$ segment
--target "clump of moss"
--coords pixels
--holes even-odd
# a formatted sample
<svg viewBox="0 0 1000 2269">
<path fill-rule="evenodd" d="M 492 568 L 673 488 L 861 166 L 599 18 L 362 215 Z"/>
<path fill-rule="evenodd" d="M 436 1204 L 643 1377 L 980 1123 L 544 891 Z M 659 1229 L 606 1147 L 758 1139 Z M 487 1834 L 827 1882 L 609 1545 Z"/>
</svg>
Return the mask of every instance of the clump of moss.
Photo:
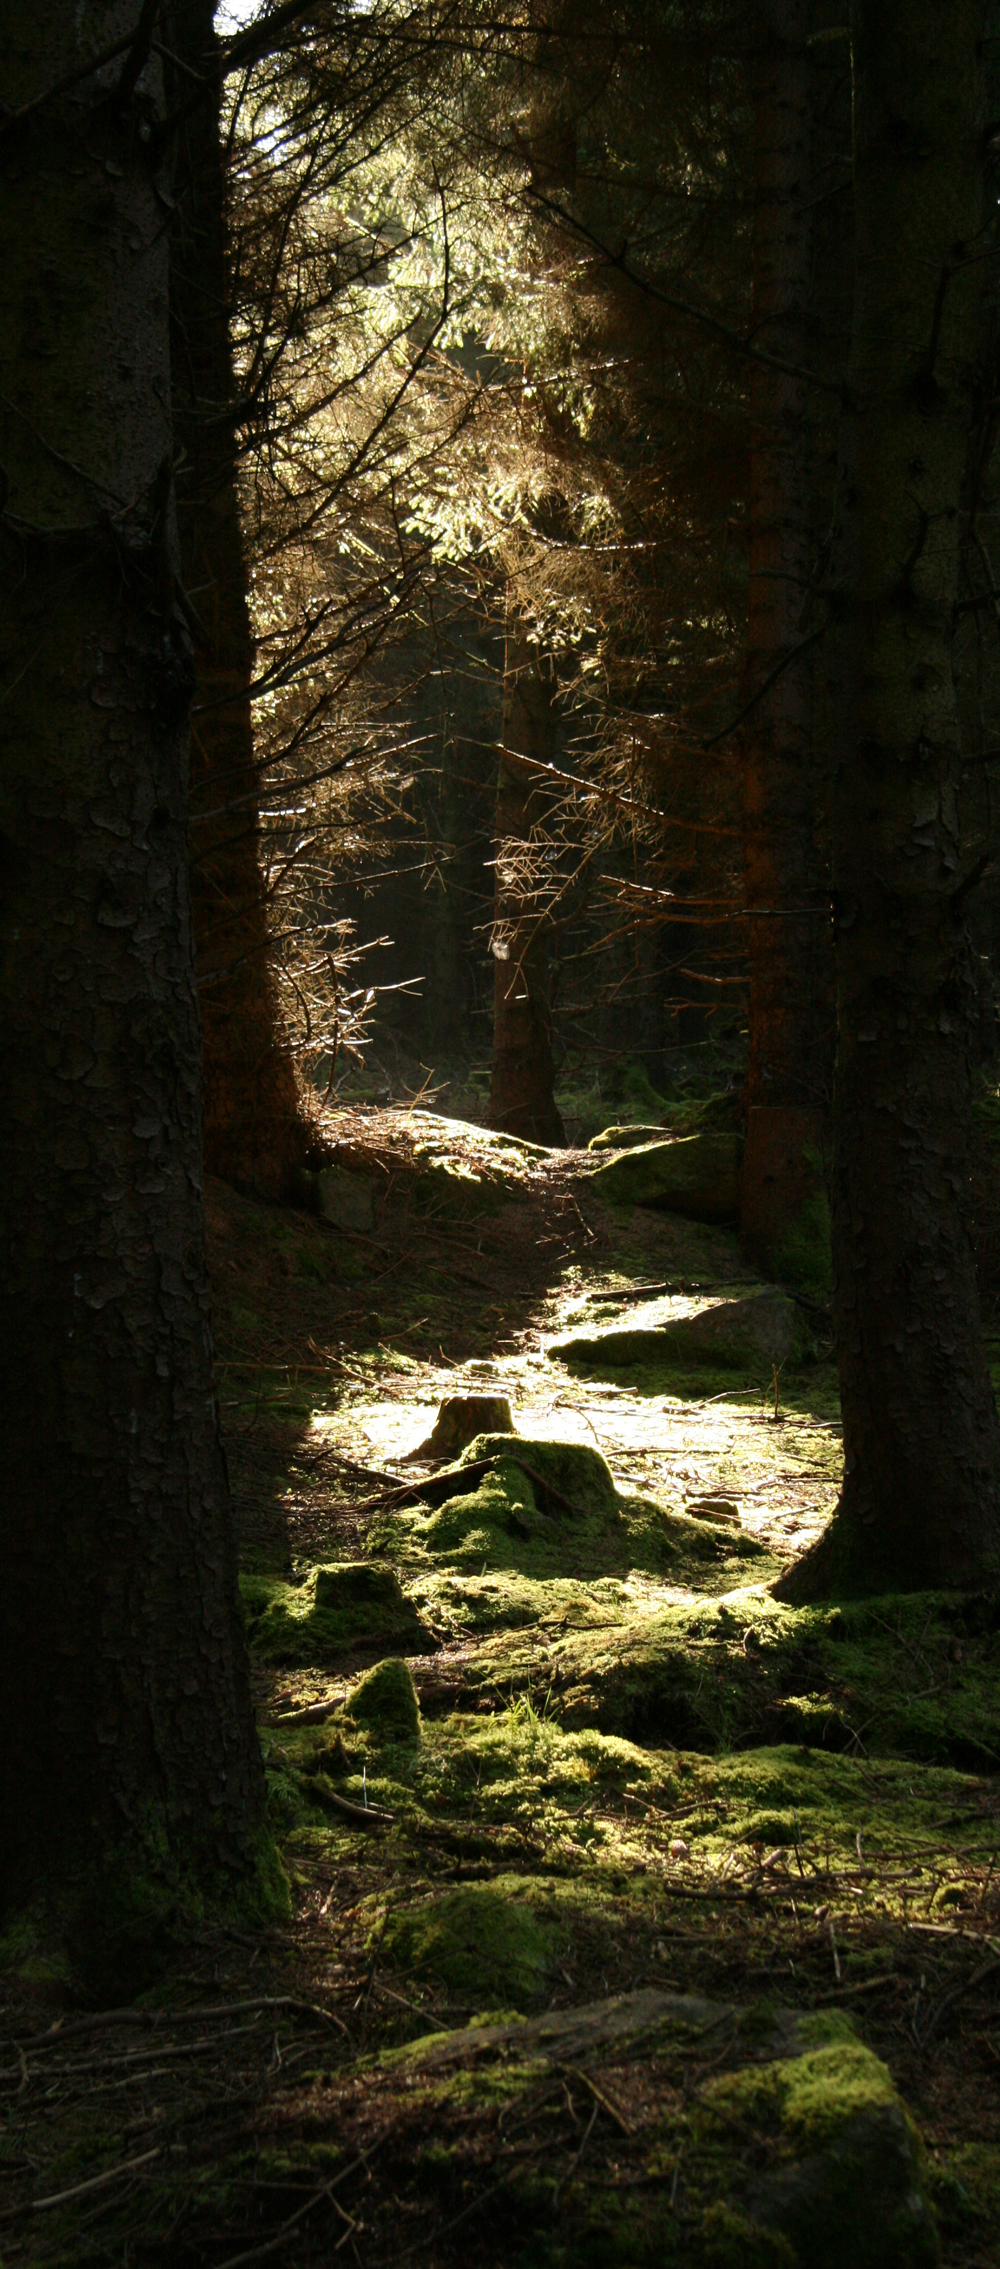
<svg viewBox="0 0 1000 2269">
<path fill-rule="evenodd" d="M 435 1642 L 402 1588 L 392 1567 L 368 1560 L 317 1566 L 298 1587 L 261 1576 L 244 1576 L 241 1587 L 251 1646 L 268 1660 L 285 1665 L 316 1664 L 351 1647 L 393 1644 L 401 1651 L 419 1653 Z"/>
<path fill-rule="evenodd" d="M 704 2269 L 800 2269 L 798 2256 L 789 2241 L 781 2232 L 763 2229 L 751 2222 L 743 2212 L 717 2199 L 703 2214 L 700 2233 L 701 2252 Z"/>
<path fill-rule="evenodd" d="M 407 1663 L 397 1658 L 387 1658 L 370 1669 L 352 1690 L 344 1706 L 344 1714 L 360 1726 L 366 1728 L 375 1739 L 386 1742 L 402 1742 L 418 1740 L 420 1732 L 420 1710 L 414 1685 Z"/>
<path fill-rule="evenodd" d="M 480 2001 L 508 2001 L 519 2010 L 536 2002 L 543 1995 L 551 1963 L 566 1936 L 565 1928 L 538 1913 L 538 1885 L 515 1877 L 499 1877 L 488 1885 L 465 1885 L 392 1914 L 374 1927 L 371 1943 L 392 1966 L 410 1975 L 434 1979 L 454 1993 Z"/>
</svg>

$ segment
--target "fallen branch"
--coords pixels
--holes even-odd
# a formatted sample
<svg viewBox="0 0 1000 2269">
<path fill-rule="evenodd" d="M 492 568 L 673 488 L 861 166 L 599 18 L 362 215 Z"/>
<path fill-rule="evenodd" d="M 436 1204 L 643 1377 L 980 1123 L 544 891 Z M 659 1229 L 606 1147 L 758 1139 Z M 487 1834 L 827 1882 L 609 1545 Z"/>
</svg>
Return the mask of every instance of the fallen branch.
<svg viewBox="0 0 1000 2269">
<path fill-rule="evenodd" d="M 393 1823 L 396 1817 L 394 1813 L 379 1807 L 359 1805 L 343 1797 L 320 1774 L 311 1779 L 311 1791 L 322 1806 L 327 1806 L 346 1816 L 355 1823 L 368 1827 L 376 1827 Z"/>
</svg>

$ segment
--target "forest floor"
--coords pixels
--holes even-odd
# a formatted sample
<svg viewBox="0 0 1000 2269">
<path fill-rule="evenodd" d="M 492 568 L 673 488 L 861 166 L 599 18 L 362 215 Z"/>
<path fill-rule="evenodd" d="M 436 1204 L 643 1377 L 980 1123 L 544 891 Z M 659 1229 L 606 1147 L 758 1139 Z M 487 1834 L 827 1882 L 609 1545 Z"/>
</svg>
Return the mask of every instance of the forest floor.
<svg viewBox="0 0 1000 2269">
<path fill-rule="evenodd" d="M 219 1376 L 271 1808 L 291 1887 L 291 1917 L 264 1930 L 187 1927 L 149 1981 L 122 1946 L 118 1985 L 101 2008 L 29 1943 L 4 1949 L 0 2264 L 42 2261 L 98 2269 L 232 2269 L 262 2260 L 447 2269 L 476 2252 L 504 2269 L 795 2268 L 924 2263 L 979 2269 L 1000 2259 L 1000 1610 L 994 1601 L 930 1595 L 795 1611 L 776 1604 L 767 1586 L 833 1509 L 841 1461 L 836 1386 L 820 1308 L 809 1306 L 810 1354 L 795 1373 L 749 1357 L 743 1371 L 563 1359 L 556 1344 L 570 1331 L 669 1321 L 758 1288 L 731 1231 L 601 1201 L 588 1153 L 501 1152 L 417 1113 L 361 1110 L 337 1118 L 339 1165 L 374 1197 L 373 1227 L 352 1230 L 208 1186 Z M 445 1466 L 407 1463 L 449 1395 L 506 1397 L 517 1436 L 472 1444 L 461 1488 Z M 408 1683 L 365 1678 L 385 1658 L 408 1663 L 421 1715 L 407 1723 Z M 373 1566 L 367 1601 L 331 1569 Z"/>
</svg>

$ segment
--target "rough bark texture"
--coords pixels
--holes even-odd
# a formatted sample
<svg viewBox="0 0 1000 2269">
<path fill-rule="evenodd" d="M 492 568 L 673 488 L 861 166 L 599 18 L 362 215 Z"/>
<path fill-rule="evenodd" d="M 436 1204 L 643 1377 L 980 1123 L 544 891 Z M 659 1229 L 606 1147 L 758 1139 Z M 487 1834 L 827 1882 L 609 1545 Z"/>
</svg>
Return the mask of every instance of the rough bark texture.
<svg viewBox="0 0 1000 2269">
<path fill-rule="evenodd" d="M 212 1365 L 201 1191 L 200 1054 L 187 886 L 187 727 L 192 675 L 175 600 L 166 220 L 170 194 L 155 127 L 163 96 L 155 57 L 117 102 L 118 61 L 5 132 L 0 275 L 0 454 L 5 470 L 0 647 L 6 751 L 0 785 L 0 1098 L 3 1448 L 0 1607 L 0 1896 L 17 1896 L 43 1874 L 62 1887 L 124 1845 L 133 1868 L 235 1882 L 253 1873 L 263 1825 L 263 1780 L 250 1703 Z M 2 0 L 3 100 L 15 109 L 135 27 L 139 0 L 71 9 L 61 0 Z"/>
<path fill-rule="evenodd" d="M 196 679 L 191 758 L 192 898 L 204 1056 L 204 1141 L 208 1170 L 263 1193 L 277 1194 L 314 1148 L 315 1135 L 300 1103 L 294 1067 L 283 1036 L 268 952 L 266 908 L 259 854 L 258 791 L 249 690 L 253 673 L 253 650 L 236 483 L 233 408 L 236 393 L 228 326 L 229 296 L 213 0 L 174 0 L 177 54 L 209 82 L 206 98 L 192 105 L 189 84 L 179 76 L 174 99 L 183 107 L 171 280 L 172 354 L 175 428 L 181 451 L 177 495 L 183 583 L 192 592 Z"/>
<path fill-rule="evenodd" d="M 743 731 L 743 848 L 747 906 L 767 910 L 749 921 L 750 1007 L 747 1146 L 742 1179 L 741 1230 L 749 1249 L 767 1263 L 817 1185 L 819 1157 L 827 1131 L 834 1042 L 833 957 L 827 877 L 817 840 L 820 764 L 814 722 L 813 678 L 816 648 L 806 642 L 816 627 L 817 505 L 812 427 L 817 397 L 802 379 L 758 362 L 752 369 L 748 630 L 745 699 L 765 685 Z M 800 367 L 812 358 L 814 134 L 810 56 L 804 40 L 815 11 L 806 0 L 769 0 L 759 11 L 760 48 L 754 62 L 755 162 L 753 336 L 771 354 Z"/>
<path fill-rule="evenodd" d="M 538 861 L 544 857 L 544 821 L 548 798 L 533 767 L 517 760 L 522 755 L 539 763 L 553 760 L 555 727 L 554 682 L 522 631 L 509 632 L 505 661 L 503 746 L 499 756 L 495 846 L 496 866 L 493 952 L 495 957 L 494 1034 L 489 1123 L 494 1127 L 543 1144 L 562 1146 L 566 1137 L 555 1101 L 549 987 L 551 923 Z"/>
<path fill-rule="evenodd" d="M 994 1584 L 1000 1571 L 1000 1437 L 984 1348 L 969 1226 L 969 1059 L 976 1009 L 966 933 L 965 863 L 957 819 L 960 759 L 952 658 L 962 488 L 975 403 L 981 301 L 994 222 L 984 195 L 985 114 L 980 56 L 983 10 L 978 0 L 857 0 L 853 10 L 857 251 L 854 333 L 844 425 L 839 542 L 833 589 L 839 618 L 838 761 L 834 806 L 838 984 L 833 1196 L 836 1329 L 844 1421 L 846 1482 L 830 1531 L 782 1590 L 798 1598 L 826 1590 Z"/>
</svg>

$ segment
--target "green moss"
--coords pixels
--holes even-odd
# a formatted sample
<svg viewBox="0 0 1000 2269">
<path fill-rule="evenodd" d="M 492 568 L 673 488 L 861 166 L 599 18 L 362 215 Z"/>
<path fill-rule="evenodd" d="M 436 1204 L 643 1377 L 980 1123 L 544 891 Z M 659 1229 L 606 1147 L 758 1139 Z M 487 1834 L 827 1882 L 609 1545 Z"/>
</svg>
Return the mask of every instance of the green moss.
<svg viewBox="0 0 1000 2269">
<path fill-rule="evenodd" d="M 344 1706 L 344 1714 L 381 1741 L 398 1742 L 418 1740 L 420 1732 L 420 1711 L 412 1678 L 406 1662 L 388 1657 L 369 1670 L 352 1690 Z"/>
<path fill-rule="evenodd" d="M 430 1635 L 403 1590 L 393 1569 L 376 1561 L 325 1564 L 310 1571 L 299 1586 L 258 1575 L 243 1575 L 241 1589 L 251 1646 L 264 1658 L 280 1664 L 322 1664 L 328 1657 L 358 1645 L 392 1645 L 410 1652 L 424 1651 Z"/>
<path fill-rule="evenodd" d="M 717 2199 L 703 2214 L 699 2236 L 704 2269 L 800 2269 L 799 2258 L 789 2240 L 778 2231 L 768 2231 L 750 2222 L 744 2213 Z"/>
<path fill-rule="evenodd" d="M 448 1586 L 454 1591 L 458 1621 L 475 1628 L 517 1627 L 536 1619 L 567 1620 L 568 1604 L 564 1588 L 546 1598 L 540 1586 L 609 1578 L 613 1571 L 646 1570 L 652 1575 L 668 1573 L 675 1584 L 704 1565 L 758 1556 L 761 1546 L 737 1532 L 668 1511 L 649 1498 L 619 1496 L 604 1457 L 586 1445 L 532 1440 L 514 1444 L 508 1435 L 477 1436 L 452 1471 L 458 1478 L 468 1464 L 492 1458 L 491 1471 L 437 1508 L 393 1509 L 371 1524 L 368 1547 L 414 1571 L 455 1571 L 441 1584 L 412 1584 L 413 1593 L 448 1619 Z M 606 1594 L 589 1616 L 578 1589 L 577 1621 L 612 1621 Z"/>
<path fill-rule="evenodd" d="M 804 2054 L 721 2076 L 702 2090 L 700 2109 L 702 2133 L 761 2137 L 768 2145 L 767 2171 L 752 2178 L 745 2204 L 763 2231 L 779 2229 L 809 2269 L 904 2269 L 916 2269 L 939 2259 L 935 2223 L 923 2191 L 923 2164 L 919 2142 L 884 2065 L 856 2039 L 845 2037 Z"/>
<path fill-rule="evenodd" d="M 493 2001 L 502 1998 L 522 2010 L 541 1999 L 552 1962 L 567 1936 L 565 1924 L 539 1912 L 538 1884 L 515 1877 L 499 1877 L 492 1884 L 463 1886 L 389 1915 L 375 1925 L 370 1942 L 393 1967 L 407 1974 L 435 1980 L 458 1995 Z"/>
</svg>

